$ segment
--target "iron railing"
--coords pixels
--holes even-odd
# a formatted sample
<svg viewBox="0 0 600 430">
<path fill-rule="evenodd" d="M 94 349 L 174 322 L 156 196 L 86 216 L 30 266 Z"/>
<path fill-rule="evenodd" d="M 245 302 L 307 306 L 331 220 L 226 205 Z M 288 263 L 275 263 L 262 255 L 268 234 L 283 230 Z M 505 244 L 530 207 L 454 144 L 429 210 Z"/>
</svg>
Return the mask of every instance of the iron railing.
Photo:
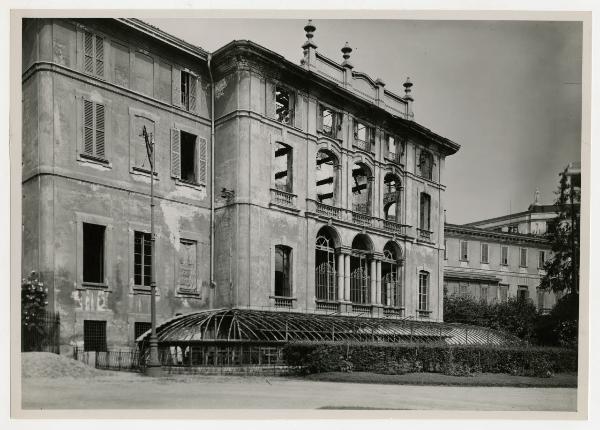
<svg viewBox="0 0 600 430">
<path fill-rule="evenodd" d="M 140 352 L 136 349 L 125 349 L 101 351 L 86 351 L 81 347 L 76 346 L 73 350 L 73 358 L 95 368 L 106 370 L 131 371 L 140 371 Z"/>
<path fill-rule="evenodd" d="M 59 313 L 45 312 L 32 319 L 28 320 L 26 325 L 22 320 L 21 327 L 21 351 L 26 352 L 34 351 L 41 352 L 48 352 L 60 354 L 60 317 Z"/>
</svg>

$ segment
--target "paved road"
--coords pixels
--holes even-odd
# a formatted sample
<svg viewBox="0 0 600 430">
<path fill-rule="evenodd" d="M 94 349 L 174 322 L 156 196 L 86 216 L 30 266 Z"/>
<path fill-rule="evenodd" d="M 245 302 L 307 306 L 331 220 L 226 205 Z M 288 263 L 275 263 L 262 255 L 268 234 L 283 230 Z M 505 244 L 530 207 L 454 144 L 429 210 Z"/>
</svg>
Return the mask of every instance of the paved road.
<svg viewBox="0 0 600 430">
<path fill-rule="evenodd" d="M 178 408 L 193 409 L 323 409 L 342 408 L 411 409 L 513 411 L 523 410 L 572 411 L 576 410 L 576 388 L 467 387 L 392 385 L 320 382 L 273 377 L 200 376 L 153 379 L 141 375 L 124 373 L 120 375 L 93 379 L 55 378 L 28 378 L 23 380 L 23 409 L 121 409 L 125 408 L 140 409 Z"/>
</svg>

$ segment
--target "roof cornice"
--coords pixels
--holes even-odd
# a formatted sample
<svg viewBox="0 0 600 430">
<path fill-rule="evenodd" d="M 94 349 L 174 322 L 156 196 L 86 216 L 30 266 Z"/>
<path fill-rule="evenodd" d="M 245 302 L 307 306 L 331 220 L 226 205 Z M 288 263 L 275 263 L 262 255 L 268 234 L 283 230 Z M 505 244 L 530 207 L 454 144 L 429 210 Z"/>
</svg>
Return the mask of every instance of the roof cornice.
<svg viewBox="0 0 600 430">
<path fill-rule="evenodd" d="M 550 247 L 550 241 L 544 237 L 520 234 L 499 232 L 489 230 L 481 228 L 471 227 L 445 223 L 444 232 L 446 236 L 453 237 L 474 237 L 492 239 L 502 242 L 508 242 L 520 244 L 531 244 L 542 245 Z"/>
</svg>

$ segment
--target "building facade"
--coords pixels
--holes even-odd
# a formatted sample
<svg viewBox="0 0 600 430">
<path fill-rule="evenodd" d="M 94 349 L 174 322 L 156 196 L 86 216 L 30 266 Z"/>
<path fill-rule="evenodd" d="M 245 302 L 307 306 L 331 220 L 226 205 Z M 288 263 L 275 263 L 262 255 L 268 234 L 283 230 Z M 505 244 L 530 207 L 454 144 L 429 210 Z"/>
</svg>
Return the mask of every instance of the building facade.
<svg viewBox="0 0 600 430">
<path fill-rule="evenodd" d="M 556 304 L 557 297 L 555 293 L 539 290 L 541 277 L 545 275 L 544 264 L 551 256 L 550 242 L 545 238 L 513 233 L 506 233 L 467 226 L 445 224 L 446 242 L 444 285 L 445 295 L 469 296 L 488 303 L 505 302 L 510 298 L 516 298 L 533 301 L 539 312 L 547 312 Z"/>
<path fill-rule="evenodd" d="M 36 270 L 49 288 L 50 309 L 60 313 L 63 344 L 82 344 L 90 349 L 129 344 L 150 326 L 150 171 L 143 129 L 155 140 L 155 190 L 157 322 L 196 310 L 235 307 L 412 318 L 438 322 L 443 320 L 444 158 L 460 149 L 457 144 L 430 131 L 414 121 L 410 80 L 401 96 L 386 89 L 384 82 L 356 71 L 350 61 L 351 47 L 345 46 L 339 63 L 318 53 L 312 24 L 307 24 L 302 64 L 295 64 L 251 41 L 234 41 L 211 54 L 135 19 L 30 19 L 23 22 L 23 274 Z"/>
</svg>

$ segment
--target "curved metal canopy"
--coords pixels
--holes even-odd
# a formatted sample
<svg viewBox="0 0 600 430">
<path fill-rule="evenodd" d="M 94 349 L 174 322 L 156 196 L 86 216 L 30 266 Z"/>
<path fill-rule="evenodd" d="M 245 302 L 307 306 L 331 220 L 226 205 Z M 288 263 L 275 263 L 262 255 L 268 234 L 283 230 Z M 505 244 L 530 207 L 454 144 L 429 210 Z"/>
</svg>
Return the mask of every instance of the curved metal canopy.
<svg viewBox="0 0 600 430">
<path fill-rule="evenodd" d="M 447 343 L 507 343 L 509 337 L 497 332 L 479 328 L 470 330 L 468 337 L 463 336 L 464 328 L 460 332 L 456 327 L 449 324 L 387 318 L 373 318 L 353 316 L 331 315 L 230 308 L 226 309 L 208 310 L 175 317 L 157 326 L 157 337 L 160 345 L 173 345 L 198 344 L 206 342 L 237 342 L 282 343 L 293 341 L 341 341 L 426 342 L 439 341 Z M 137 339 L 142 345 L 149 340 L 150 330 Z"/>
</svg>

